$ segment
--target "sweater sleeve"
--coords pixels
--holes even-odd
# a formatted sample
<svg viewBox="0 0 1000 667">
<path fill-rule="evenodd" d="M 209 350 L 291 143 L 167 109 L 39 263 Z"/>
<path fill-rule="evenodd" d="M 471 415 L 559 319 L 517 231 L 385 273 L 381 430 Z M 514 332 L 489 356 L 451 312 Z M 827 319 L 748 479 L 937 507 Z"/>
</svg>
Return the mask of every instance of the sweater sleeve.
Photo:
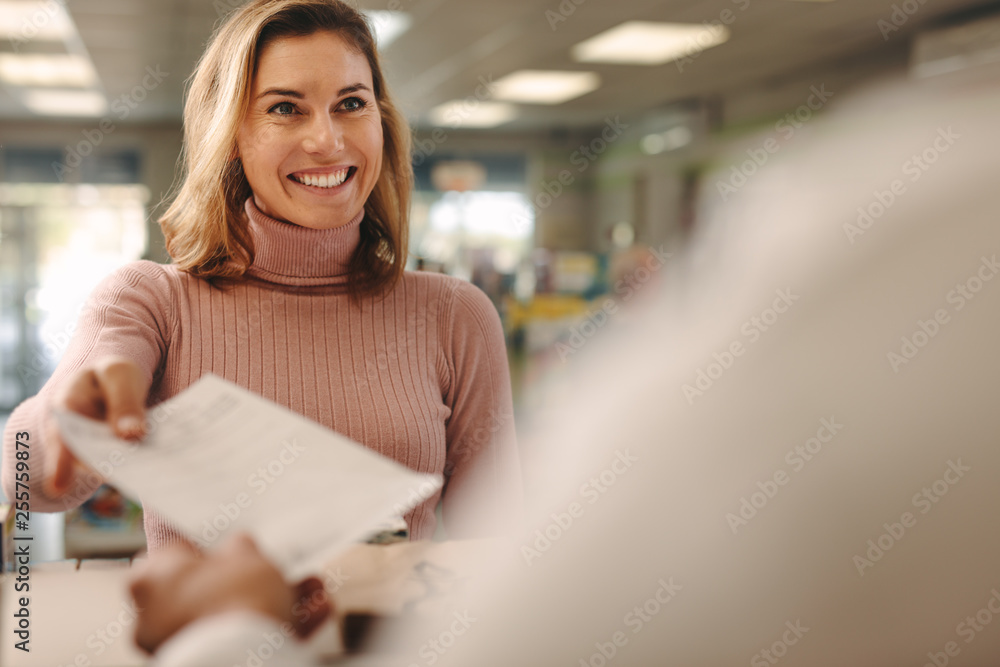
<svg viewBox="0 0 1000 667">
<path fill-rule="evenodd" d="M 454 289 L 444 321 L 450 327 L 445 334 L 447 362 L 450 380 L 444 399 L 452 411 L 446 426 L 447 447 L 442 507 L 445 529 L 450 539 L 478 537 L 519 532 L 523 516 L 523 491 L 514 424 L 510 376 L 503 331 L 497 311 L 486 295 L 476 287 L 463 281 Z"/>
<path fill-rule="evenodd" d="M 4 430 L 1 466 L 3 491 L 8 498 L 15 498 L 16 440 L 27 441 L 29 456 L 29 492 L 32 511 L 57 512 L 75 508 L 89 498 L 100 484 L 79 476 L 72 481 L 66 496 L 55 500 L 47 496 L 42 484 L 45 459 L 43 427 L 52 397 L 69 376 L 82 367 L 110 355 L 117 355 L 133 360 L 145 374 L 150 385 L 166 353 L 169 337 L 168 314 L 173 303 L 168 274 L 162 266 L 147 260 L 128 264 L 103 280 L 90 296 L 79 318 L 73 337 L 55 371 L 36 396 L 27 399 L 13 411 Z"/>
</svg>

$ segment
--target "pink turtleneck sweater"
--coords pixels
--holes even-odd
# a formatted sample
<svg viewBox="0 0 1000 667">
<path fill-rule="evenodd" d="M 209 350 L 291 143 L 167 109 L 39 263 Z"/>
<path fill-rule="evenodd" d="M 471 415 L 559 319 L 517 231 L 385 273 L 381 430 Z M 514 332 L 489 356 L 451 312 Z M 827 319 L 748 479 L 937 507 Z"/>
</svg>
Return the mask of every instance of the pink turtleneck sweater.
<svg viewBox="0 0 1000 667">
<path fill-rule="evenodd" d="M 467 282 L 437 274 L 408 272 L 383 301 L 367 298 L 357 307 L 343 291 L 345 266 L 359 241 L 361 215 L 340 229 L 314 230 L 274 220 L 260 212 L 250 198 L 246 206 L 257 254 L 246 281 L 222 291 L 171 266 L 141 260 L 121 268 L 98 285 L 80 318 L 75 336 L 55 372 L 40 392 L 13 411 L 3 435 L 3 489 L 8 498 L 15 498 L 15 433 L 28 431 L 31 438 L 31 511 L 63 511 L 79 505 L 97 488 L 82 478 L 75 481 L 67 498 L 49 499 L 41 484 L 44 467 L 43 420 L 53 393 L 78 368 L 108 355 L 121 355 L 137 363 L 151 381 L 149 407 L 173 397 L 209 371 L 303 415 L 419 472 L 446 474 L 444 489 L 405 515 L 412 539 L 431 538 L 436 528 L 435 508 L 440 498 L 448 537 L 471 537 L 516 530 L 521 517 L 520 471 L 514 432 L 510 382 L 502 328 L 495 308 L 482 292 Z M 150 551 L 182 538 L 153 511 L 145 509 L 145 528 Z M 309 505 L 309 489 L 302 489 L 304 511 L 324 511 Z"/>
</svg>

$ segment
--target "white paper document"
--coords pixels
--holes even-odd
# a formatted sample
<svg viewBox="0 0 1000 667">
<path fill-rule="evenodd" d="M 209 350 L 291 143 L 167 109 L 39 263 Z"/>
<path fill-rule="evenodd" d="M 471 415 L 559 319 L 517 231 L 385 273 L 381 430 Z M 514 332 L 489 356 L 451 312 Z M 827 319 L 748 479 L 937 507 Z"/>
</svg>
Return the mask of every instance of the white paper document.
<svg viewBox="0 0 1000 667">
<path fill-rule="evenodd" d="M 216 376 L 206 375 L 188 389 L 157 407 L 149 434 L 137 445 L 116 438 L 107 424 L 59 410 L 56 415 L 63 438 L 77 456 L 125 493 L 158 512 L 196 544 L 209 548 L 236 530 L 250 533 L 261 549 L 290 579 L 313 572 L 341 549 L 377 531 L 384 522 L 404 513 L 434 493 L 441 485 L 441 476 L 417 473 L 337 433 Z"/>
</svg>

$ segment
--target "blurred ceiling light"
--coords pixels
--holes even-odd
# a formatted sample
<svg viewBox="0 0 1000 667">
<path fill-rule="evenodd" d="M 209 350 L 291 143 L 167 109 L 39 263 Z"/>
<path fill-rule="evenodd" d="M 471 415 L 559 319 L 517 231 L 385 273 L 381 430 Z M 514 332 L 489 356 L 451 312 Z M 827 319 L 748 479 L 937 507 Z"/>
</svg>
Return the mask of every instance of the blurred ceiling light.
<svg viewBox="0 0 1000 667">
<path fill-rule="evenodd" d="M 14 42 L 37 39 L 61 41 L 69 38 L 76 34 L 75 28 L 62 3 L 57 0 L 0 0 L 0 37 Z"/>
<path fill-rule="evenodd" d="M 56 116 L 85 117 L 94 117 L 103 115 L 107 110 L 108 106 L 106 98 L 100 92 L 94 91 L 66 90 L 48 90 L 32 89 L 24 92 L 23 102 L 31 110 L 38 114 Z"/>
<path fill-rule="evenodd" d="M 912 41 L 910 68 L 913 75 L 918 78 L 925 78 L 975 68 L 1000 62 L 1000 14 L 993 14 L 984 17 L 976 18 L 961 24 L 929 29 L 918 33 Z"/>
<path fill-rule="evenodd" d="M 694 137 L 692 132 L 687 126 L 678 126 L 663 132 L 648 134 L 641 139 L 640 144 L 641 149 L 645 154 L 653 155 L 678 149 L 691 143 Z"/>
<path fill-rule="evenodd" d="M 632 225 L 624 221 L 620 221 L 613 226 L 611 233 L 612 242 L 617 248 L 622 249 L 628 248 L 634 243 L 635 237 L 635 231 Z"/>
<path fill-rule="evenodd" d="M 96 73 L 89 59 L 81 55 L 69 54 L 18 54 L 2 53 L 0 57 L 0 81 L 8 84 L 22 86 L 67 86 L 88 87 L 97 82 Z"/>
<path fill-rule="evenodd" d="M 409 29 L 412 24 L 412 17 L 405 12 L 386 10 L 363 10 L 363 14 L 368 17 L 375 34 L 376 41 L 379 49 L 384 50 L 401 35 Z"/>
<path fill-rule="evenodd" d="M 600 78 L 596 73 L 588 72 L 521 70 L 505 76 L 494 83 L 493 98 L 515 102 L 539 104 L 559 104 L 578 97 L 597 89 L 600 85 Z"/>
<path fill-rule="evenodd" d="M 438 127 L 450 127 L 491 128 L 513 120 L 518 114 L 516 107 L 510 104 L 491 102 L 457 100 L 442 104 L 430 110 L 429 116 L 431 123 Z"/>
<path fill-rule="evenodd" d="M 726 42 L 731 34 L 725 26 L 708 24 L 686 24 L 639 21 L 630 21 L 608 30 L 578 44 L 572 48 L 572 55 L 577 61 L 625 64 L 658 65 L 703 51 Z"/>
</svg>

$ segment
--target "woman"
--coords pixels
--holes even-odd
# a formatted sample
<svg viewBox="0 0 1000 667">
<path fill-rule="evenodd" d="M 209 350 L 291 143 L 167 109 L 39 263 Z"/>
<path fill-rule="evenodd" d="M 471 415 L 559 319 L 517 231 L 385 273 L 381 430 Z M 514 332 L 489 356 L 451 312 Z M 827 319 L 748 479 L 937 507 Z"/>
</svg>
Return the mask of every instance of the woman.
<svg viewBox="0 0 1000 667">
<path fill-rule="evenodd" d="M 405 516 L 411 539 L 429 538 L 436 531 L 435 505 L 442 497 L 445 528 L 451 538 L 507 531 L 519 519 L 520 481 L 504 343 L 498 316 L 486 296 L 468 283 L 439 275 L 404 272 L 411 173 L 407 126 L 389 97 L 370 30 L 357 11 L 337 0 L 254 0 L 240 9 L 218 29 L 194 74 L 185 107 L 185 178 L 161 223 L 174 264 L 135 262 L 119 270 L 95 289 L 65 357 L 41 392 L 14 410 L 4 435 L 3 482 L 7 497 L 14 497 L 15 433 L 27 432 L 31 439 L 31 510 L 60 511 L 81 504 L 98 485 L 65 448 L 50 416 L 54 404 L 109 422 L 120 436 L 137 440 L 144 433 L 144 409 L 180 392 L 209 371 L 302 414 L 420 472 L 447 474 L 444 489 Z M 150 551 L 183 538 L 149 510 L 144 521 Z M 483 511 L 470 512 L 473 495 L 484 499 Z"/>
</svg>

